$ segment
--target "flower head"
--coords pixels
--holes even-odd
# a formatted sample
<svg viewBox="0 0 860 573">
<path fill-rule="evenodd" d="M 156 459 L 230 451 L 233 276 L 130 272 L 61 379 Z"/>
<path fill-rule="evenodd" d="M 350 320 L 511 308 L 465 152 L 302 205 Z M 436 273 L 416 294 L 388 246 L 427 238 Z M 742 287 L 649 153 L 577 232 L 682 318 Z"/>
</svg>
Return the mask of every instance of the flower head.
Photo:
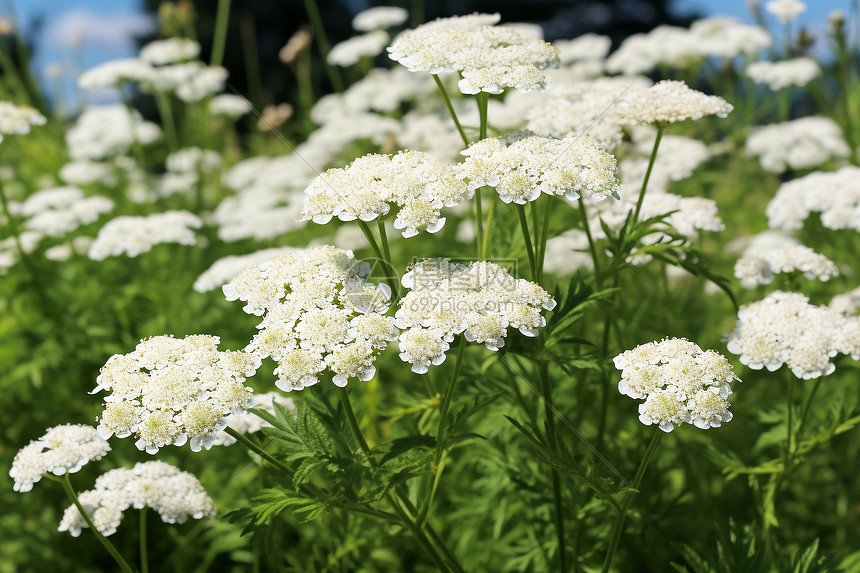
<svg viewBox="0 0 860 573">
<path fill-rule="evenodd" d="M 246 377 L 253 375 L 260 364 L 260 358 L 252 353 L 240 351 L 217 351 L 219 337 L 206 335 L 194 335 L 179 340 L 169 336 L 158 336 L 143 340 L 132 353 L 112 356 L 102 368 L 93 393 L 105 390 L 112 392 L 104 400 L 104 408 L 98 428 L 99 434 L 106 438 L 115 434 L 119 437 L 136 436 L 138 448 L 152 454 L 165 445 L 184 445 L 189 438 L 192 451 L 211 447 L 217 432 L 225 428 L 227 415 L 242 413 L 249 404 L 252 390 L 242 384 Z"/>
<path fill-rule="evenodd" d="M 196 243 L 196 236 L 193 230 L 202 226 L 202 221 L 195 215 L 186 211 L 167 211 L 143 217 L 123 216 L 114 218 L 101 228 L 89 251 L 89 257 L 94 260 L 103 260 L 109 256 L 117 256 L 124 253 L 131 257 L 150 251 L 154 245 L 164 243 L 177 243 L 185 245 L 192 245 Z"/>
<path fill-rule="evenodd" d="M 616 165 L 614 157 L 601 149 L 588 137 L 572 137 L 560 140 L 549 137 L 536 136 L 530 132 L 519 132 L 505 138 L 494 138 L 481 140 L 462 152 L 466 159 L 460 170 L 459 177 L 469 180 L 468 187 L 470 191 L 486 186 L 494 186 L 503 202 L 522 204 L 535 200 L 543 193 L 550 195 L 563 195 L 571 201 L 583 196 L 599 201 L 611 195 L 617 198 L 618 183 L 615 177 Z"/>
<path fill-rule="evenodd" d="M 397 36 L 388 50 L 391 58 L 399 62 L 413 72 L 422 71 L 434 74 L 457 71 L 462 77 L 458 84 L 462 93 L 473 94 L 481 92 L 502 93 L 505 88 L 513 87 L 520 91 L 542 90 L 552 85 L 543 70 L 559 66 L 558 51 L 545 41 L 525 37 L 513 28 L 492 26 L 500 19 L 498 14 L 474 14 L 472 15 L 440 19 L 406 31 Z"/>
<path fill-rule="evenodd" d="M 246 301 L 245 312 L 264 317 L 248 349 L 278 361 L 276 386 L 285 391 L 299 390 L 319 382 L 319 375 L 327 369 L 334 373 L 333 382 L 339 386 L 345 386 L 350 378 L 369 380 L 375 373 L 374 361 L 381 351 L 399 334 L 392 317 L 385 316 L 391 291 L 386 284 L 375 285 L 363 279 L 370 271 L 369 264 L 356 260 L 351 252 L 329 246 L 323 246 L 284 254 L 258 266 L 247 269 L 222 288 L 228 300 Z"/>
<path fill-rule="evenodd" d="M 799 0 L 771 0 L 765 5 L 765 9 L 770 13 L 777 17 L 783 23 L 787 23 L 792 21 L 799 15 L 805 11 L 807 7 L 805 3 Z"/>
<path fill-rule="evenodd" d="M 2 141 L 4 135 L 9 135 L 14 134 L 21 135 L 30 133 L 31 126 L 40 126 L 46 124 L 46 118 L 36 110 L 32 108 L 24 106 L 16 106 L 10 102 L 0 101 L 0 141 Z"/>
<path fill-rule="evenodd" d="M 556 301 L 537 284 L 513 277 L 502 267 L 494 263 L 481 261 L 465 266 L 443 259 L 428 259 L 413 266 L 402 278 L 403 285 L 412 290 L 400 300 L 400 307 L 395 315 L 397 327 L 405 330 L 399 337 L 401 359 L 412 364 L 412 370 L 417 373 L 426 373 L 429 366 L 441 364 L 455 335 L 462 333 L 467 341 L 482 343 L 493 352 L 504 346 L 509 326 L 518 329 L 524 336 L 537 337 L 537 329 L 547 324 L 540 311 L 555 308 Z"/>
<path fill-rule="evenodd" d="M 717 427 L 732 419 L 727 398 L 732 392 L 731 383 L 738 379 L 726 358 L 713 350 L 703 351 L 698 345 L 685 339 L 672 338 L 645 344 L 624 352 L 614 358 L 615 367 L 623 372 L 618 387 L 620 392 L 632 398 L 645 400 L 639 407 L 640 421 L 647 425 L 656 424 L 667 433 L 683 423 L 691 423 L 702 429 Z"/>
<path fill-rule="evenodd" d="M 640 88 L 629 94 L 619 106 L 618 112 L 619 116 L 632 122 L 645 124 L 666 125 L 690 119 L 699 119 L 708 115 L 716 115 L 724 119 L 734 107 L 718 96 L 709 96 L 688 87 L 683 81 L 664 80 L 648 88 Z"/>
<path fill-rule="evenodd" d="M 149 508 L 157 512 L 164 523 L 183 523 L 190 517 L 197 519 L 215 516 L 215 505 L 195 476 L 160 461 L 139 462 L 131 469 L 121 468 L 108 471 L 97 478 L 93 490 L 82 492 L 79 497 L 80 503 L 91 517 L 95 526 L 102 535 L 108 536 L 114 533 L 121 522 L 124 511 L 130 508 L 139 509 Z M 76 538 L 88 525 L 75 505 L 71 505 L 65 511 L 59 526 L 59 531 L 67 531 Z"/>
<path fill-rule="evenodd" d="M 860 317 L 847 317 L 828 307 L 811 305 L 808 298 L 799 293 L 776 291 L 760 301 L 749 304 L 739 310 L 737 323 L 734 330 L 726 336 L 728 350 L 740 356 L 740 362 L 756 370 L 766 367 L 770 371 L 775 371 L 785 364 L 797 378 L 808 379 L 829 375 L 836 369 L 830 359 L 838 354 L 850 354 L 855 360 L 860 358 Z"/>
<path fill-rule="evenodd" d="M 80 470 L 82 466 L 91 461 L 100 459 L 111 449 L 107 441 L 91 426 L 66 424 L 49 428 L 43 436 L 21 449 L 14 458 L 9 474 L 14 480 L 14 490 L 24 493 L 31 490 L 34 483 L 39 481 L 46 474 L 62 475 L 66 473 L 74 473 Z"/>
</svg>

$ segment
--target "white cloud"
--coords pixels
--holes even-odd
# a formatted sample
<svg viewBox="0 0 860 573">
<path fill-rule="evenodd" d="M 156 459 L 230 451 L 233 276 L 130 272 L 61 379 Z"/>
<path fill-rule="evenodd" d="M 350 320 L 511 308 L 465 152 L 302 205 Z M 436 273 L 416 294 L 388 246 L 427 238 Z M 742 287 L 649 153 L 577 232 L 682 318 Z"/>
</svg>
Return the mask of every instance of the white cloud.
<svg viewBox="0 0 860 573">
<path fill-rule="evenodd" d="M 86 8 L 78 8 L 64 13 L 52 22 L 43 34 L 43 40 L 46 46 L 68 48 L 81 41 L 86 48 L 94 48 L 126 50 L 134 48 L 134 37 L 152 32 L 156 29 L 156 22 L 151 15 L 123 12 L 111 14 L 98 14 Z"/>
</svg>

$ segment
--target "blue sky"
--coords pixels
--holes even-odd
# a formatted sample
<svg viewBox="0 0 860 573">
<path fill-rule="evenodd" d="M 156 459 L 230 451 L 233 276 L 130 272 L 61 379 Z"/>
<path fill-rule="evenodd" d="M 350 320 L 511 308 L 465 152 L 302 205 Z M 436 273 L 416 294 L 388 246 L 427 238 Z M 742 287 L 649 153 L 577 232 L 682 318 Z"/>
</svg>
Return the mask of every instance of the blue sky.
<svg viewBox="0 0 860 573">
<path fill-rule="evenodd" d="M 0 0 L 0 15 L 16 18 L 27 32 L 38 18 L 43 18 L 42 27 L 36 39 L 37 47 L 33 65 L 43 82 L 57 87 L 47 89 L 65 94 L 64 97 L 74 99 L 73 78 L 81 71 L 107 60 L 134 55 L 136 51 L 134 36 L 154 29 L 155 23 L 152 17 L 141 13 L 139 0 Z M 674 0 L 673 6 L 680 13 L 702 13 L 706 15 L 727 14 L 751 22 L 746 0 Z M 800 24 L 813 31 L 821 31 L 826 25 L 827 14 L 837 8 L 850 14 L 850 0 L 806 0 L 809 8 L 799 19 Z M 63 78 L 53 82 L 46 79 L 46 72 L 52 64 L 57 71 L 62 70 Z M 73 106 L 80 102 L 68 101 Z M 98 94 L 90 95 L 98 100 Z"/>
</svg>

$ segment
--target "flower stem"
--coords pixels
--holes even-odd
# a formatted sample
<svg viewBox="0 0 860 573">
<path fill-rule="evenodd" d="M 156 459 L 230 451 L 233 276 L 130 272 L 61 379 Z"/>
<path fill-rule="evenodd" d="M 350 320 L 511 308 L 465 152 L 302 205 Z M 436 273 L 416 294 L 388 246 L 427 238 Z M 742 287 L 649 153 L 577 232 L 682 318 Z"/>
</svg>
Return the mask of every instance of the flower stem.
<svg viewBox="0 0 860 573">
<path fill-rule="evenodd" d="M 305 7 L 317 41 L 317 45 L 319 50 L 328 76 L 333 88 L 337 92 L 342 92 L 344 88 L 342 80 L 338 71 L 333 65 L 328 62 L 327 58 L 330 48 L 318 7 L 315 0 L 304 0 Z"/>
<path fill-rule="evenodd" d="M 789 471 L 792 461 L 794 451 L 792 430 L 793 422 L 793 416 L 795 377 L 789 372 L 788 379 L 788 387 L 786 397 L 787 403 L 786 426 L 786 448 L 784 454 L 784 461 L 783 472 L 786 473 Z"/>
<path fill-rule="evenodd" d="M 139 539 L 140 551 L 141 573 L 148 573 L 149 569 L 148 564 L 147 541 L 147 507 L 142 507 L 139 512 Z"/>
<path fill-rule="evenodd" d="M 489 201 L 489 207 L 487 211 L 486 221 L 486 225 L 483 232 L 483 239 L 481 248 L 480 257 L 483 261 L 487 256 L 491 232 L 494 221 L 494 213 L 496 202 L 495 195 L 491 195 Z"/>
<path fill-rule="evenodd" d="M 357 421 L 349 396 L 348 391 L 346 387 L 338 387 L 341 398 L 341 402 L 344 408 L 350 428 L 363 453 L 372 467 L 375 469 L 379 466 L 376 461 L 370 453 L 370 449 Z"/>
<path fill-rule="evenodd" d="M 176 126 L 173 115 L 171 103 L 166 92 L 159 91 L 155 93 L 155 102 L 162 120 L 169 151 L 174 153 L 178 148 L 178 138 Z"/>
<path fill-rule="evenodd" d="M 210 62 L 210 66 L 219 66 L 222 64 L 226 41 L 230 12 L 231 0 L 218 0 L 213 44 Z"/>
<path fill-rule="evenodd" d="M 288 467 L 278 460 L 273 457 L 258 445 L 252 441 L 246 436 L 227 426 L 224 431 L 234 438 L 245 447 L 259 456 L 283 472 L 291 476 L 293 472 Z"/>
<path fill-rule="evenodd" d="M 415 522 L 420 526 L 424 523 L 436 492 L 444 468 L 445 438 L 447 415 L 459 375 L 466 343 L 465 336 L 461 335 L 458 347 L 455 365 L 439 410 L 439 423 L 436 438 L 436 451 L 434 462 L 435 469 L 433 483 L 429 494 L 425 500 Z"/>
<path fill-rule="evenodd" d="M 633 490 L 629 491 L 625 493 L 613 527 L 612 535 L 609 548 L 606 555 L 601 571 L 605 573 L 609 572 L 612 560 L 617 550 L 623 528 L 625 517 L 634 497 L 637 493 L 646 469 L 653 456 L 657 449 L 663 434 L 662 430 L 656 427 L 654 433 L 643 458 L 637 470 L 632 484 Z"/>
<path fill-rule="evenodd" d="M 392 262 L 387 234 L 384 222 L 380 218 L 377 222 L 379 232 L 382 245 L 382 249 L 384 256 L 384 261 L 388 269 L 390 286 L 392 287 L 395 297 L 395 302 L 400 299 L 399 286 L 399 282 L 397 279 L 397 274 Z"/>
<path fill-rule="evenodd" d="M 538 244 L 538 249 L 537 266 L 538 274 L 536 282 L 540 282 L 542 278 L 546 251 L 546 245 L 548 238 L 548 233 L 551 219 L 552 209 L 555 196 L 549 195 L 546 200 L 544 212 L 543 227 L 542 225 L 540 240 Z"/>
<path fill-rule="evenodd" d="M 814 397 L 818 390 L 822 380 L 822 377 L 818 377 L 815 381 L 813 386 L 805 402 L 798 427 L 795 437 L 795 443 L 796 445 L 795 452 L 799 447 L 802 434 Z"/>
<path fill-rule="evenodd" d="M 460 123 L 444 85 L 437 74 L 432 75 L 436 83 L 436 84 L 442 95 L 447 108 L 462 139 L 465 147 L 468 147 L 469 141 Z"/>
<path fill-rule="evenodd" d="M 560 565 L 559 572 L 566 573 L 568 567 L 566 549 L 564 523 L 563 502 L 560 478 L 558 471 L 553 468 L 551 472 L 551 479 L 553 494 L 555 528 L 556 530 Z M 551 388 L 548 373 L 548 364 L 542 360 L 539 365 L 540 378 L 544 404 L 548 435 L 551 447 L 555 450 L 558 446 L 558 441 L 555 429 L 555 412 L 552 405 Z"/>
<path fill-rule="evenodd" d="M 594 269 L 594 274 L 598 287 L 600 286 L 600 265 L 595 243 L 590 229 L 585 205 L 582 197 L 580 196 L 578 200 L 579 208 L 582 216 L 584 229 L 588 242 Z"/>
<path fill-rule="evenodd" d="M 111 555 L 125 573 L 133 573 L 134 571 L 111 542 L 96 528 L 91 518 L 81 504 L 75 491 L 71 483 L 68 472 L 60 479 L 67 494 L 76 507 L 87 524 L 101 544 Z"/>
<path fill-rule="evenodd" d="M 533 279 L 537 280 L 537 275 L 536 262 L 526 216 L 524 207 L 518 204 L 516 205 L 519 216 L 520 224 L 524 239 Z"/>
<path fill-rule="evenodd" d="M 657 125 L 657 133 L 650 157 L 647 169 L 643 181 L 638 198 L 633 220 L 634 225 L 638 219 L 645 194 L 650 177 L 655 161 L 660 142 L 662 138 L 664 127 L 660 125 Z"/>
</svg>

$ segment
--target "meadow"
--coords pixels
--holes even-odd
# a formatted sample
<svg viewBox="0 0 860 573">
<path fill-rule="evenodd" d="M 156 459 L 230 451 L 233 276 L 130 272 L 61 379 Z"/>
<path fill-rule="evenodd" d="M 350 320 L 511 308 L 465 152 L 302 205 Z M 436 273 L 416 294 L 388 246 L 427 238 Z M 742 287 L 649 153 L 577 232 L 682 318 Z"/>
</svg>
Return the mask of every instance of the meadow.
<svg viewBox="0 0 860 573">
<path fill-rule="evenodd" d="M 86 106 L 71 118 L 50 110 L 29 74 L 25 47 L 13 29 L 0 41 L 0 390 L 2 394 L 0 573 L 39 571 L 554 572 L 667 571 L 702 573 L 860 571 L 860 390 L 860 287 L 856 278 L 860 241 L 860 93 L 856 10 L 832 12 L 816 37 L 793 24 L 806 5 L 798 0 L 753 3 L 756 25 L 718 16 L 631 36 L 618 45 L 596 34 L 546 43 L 537 25 L 503 23 L 498 13 L 454 16 L 412 27 L 405 9 L 377 6 L 354 17 L 355 36 L 331 47 L 311 0 L 309 21 L 280 51 L 284 73 L 296 77 L 297 100 L 258 107 L 233 87 L 223 62 L 230 2 L 221 0 L 211 56 L 203 60 L 188 5 L 163 4 L 158 37 L 133 58 L 103 63 L 76 78 L 81 90 L 114 90 L 117 103 Z M 144 100 L 157 115 L 147 120 L 135 106 Z"/>
</svg>

